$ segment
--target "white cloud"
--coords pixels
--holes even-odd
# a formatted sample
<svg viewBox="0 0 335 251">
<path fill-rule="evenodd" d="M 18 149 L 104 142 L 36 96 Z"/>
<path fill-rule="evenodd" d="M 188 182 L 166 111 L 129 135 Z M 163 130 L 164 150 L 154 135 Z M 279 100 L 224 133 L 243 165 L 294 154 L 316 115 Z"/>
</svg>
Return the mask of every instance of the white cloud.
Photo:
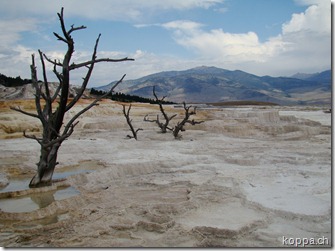
<svg viewBox="0 0 335 251">
<path fill-rule="evenodd" d="M 29 18 L 18 18 L 14 20 L 1 20 L 0 25 L 0 37 L 1 45 L 4 46 L 12 45 L 14 43 L 18 42 L 21 37 L 20 34 L 21 32 L 30 31 L 36 29 L 36 20 Z"/>
<path fill-rule="evenodd" d="M 147 52 L 138 49 L 132 53 L 128 53 L 117 51 L 97 51 L 97 58 L 105 58 L 118 59 L 126 57 L 134 59 L 136 61 L 112 62 L 103 62 L 95 64 L 94 70 L 89 83 L 89 87 L 104 85 L 121 78 L 126 73 L 126 80 L 134 79 L 163 70 L 170 69 L 172 68 L 174 63 L 178 63 L 178 59 L 170 57 L 163 58 L 160 56 Z M 91 59 L 92 51 L 75 51 L 72 58 L 71 63 L 75 63 L 84 62 Z M 71 83 L 75 85 L 80 85 L 82 82 L 82 77 L 87 73 L 87 68 L 82 68 L 71 71 Z M 28 68 L 31 63 L 31 54 L 35 53 L 30 50 L 26 50 L 22 47 L 22 53 L 26 58 L 25 62 L 19 62 L 15 65 Z M 52 60 L 62 60 L 64 56 L 64 51 L 45 51 L 44 53 Z M 49 81 L 57 81 L 56 77 L 52 71 L 53 67 L 50 63 L 46 62 L 46 66 L 48 78 Z M 37 68 L 38 78 L 42 78 L 42 71 L 39 57 L 35 57 Z M 9 76 L 15 76 L 18 74 L 14 73 Z M 18 72 L 19 68 L 16 68 L 14 72 Z"/>
<path fill-rule="evenodd" d="M 165 70 L 169 70 L 188 69 L 189 62 L 179 58 L 171 56 L 166 56 L 158 55 L 145 51 L 137 50 L 129 54 L 122 52 L 115 52 L 111 54 L 110 52 L 99 52 L 99 57 L 105 57 L 118 58 L 127 57 L 135 59 L 135 61 L 128 61 L 116 63 L 105 63 L 97 64 L 94 70 L 91 81 L 91 86 L 96 86 L 108 84 L 112 81 L 118 80 L 124 74 L 126 74 L 126 80 L 134 79 Z M 106 74 L 107 71 L 110 74 Z"/>
<path fill-rule="evenodd" d="M 6 74 L 10 76 L 16 76 L 21 75 L 24 77 L 30 77 L 28 76 L 23 76 L 22 73 L 29 71 L 29 66 L 31 62 L 31 54 L 34 52 L 31 49 L 20 44 L 20 40 L 22 39 L 21 34 L 23 32 L 30 31 L 36 29 L 36 20 L 31 18 L 18 18 L 14 20 L 7 19 L 1 20 L 0 25 L 0 65 L 1 73 Z"/>
<path fill-rule="evenodd" d="M 115 0 L 101 0 L 97 1 L 87 0 L 72 0 L 70 1 L 66 0 L 50 1 L 40 0 L 28 1 L 12 0 L 10 1 L 2 1 L 1 6 L 2 10 L 6 10 L 6 14 L 14 13 L 16 15 L 36 14 L 48 16 L 49 15 L 55 15 L 55 13 L 60 11 L 61 7 L 64 7 L 67 15 L 71 15 L 95 19 L 115 20 L 130 21 L 139 20 L 143 18 L 147 18 L 150 15 L 157 15 L 157 12 L 164 10 L 181 10 L 197 8 L 209 8 L 217 4 L 224 2 L 226 0 L 166 0 L 162 1 L 152 0 L 121 0 L 123 1 Z"/>
<path fill-rule="evenodd" d="M 37 34 L 37 43 L 41 40 L 51 40 L 43 34 L 38 34 L 42 23 L 46 23 L 50 24 L 58 22 L 56 13 L 64 6 L 64 14 L 66 19 L 74 17 L 80 17 L 94 19 L 126 21 L 129 22 L 137 22 L 141 20 L 147 20 L 152 16 L 158 16 L 161 11 L 174 10 L 184 10 L 198 8 L 209 8 L 225 0 L 167 0 L 163 1 L 149 0 L 138 1 L 136 0 L 101 0 L 97 1 L 85 0 L 62 0 L 54 1 L 36 0 L 32 1 L 10 0 L 1 1 L 1 6 L 0 13 L 2 17 L 0 21 L 0 60 L 1 73 L 11 76 L 20 75 L 25 78 L 30 78 L 30 73 L 29 66 L 31 62 L 31 53 L 37 54 L 37 51 L 24 45 L 25 43 L 21 41 L 22 36 L 22 32 L 32 32 Z M 164 68 L 164 63 L 159 62 L 160 58 L 152 54 L 142 52 L 139 50 L 133 55 L 136 60 L 135 65 L 139 66 L 138 70 L 133 67 L 129 76 L 135 78 L 144 74 L 161 70 L 160 65 Z M 105 69 L 107 72 L 114 67 L 119 72 L 129 73 L 127 66 L 124 70 L 125 64 L 121 62 L 120 66 L 112 66 L 108 63 L 106 67 L 98 65 L 96 68 L 100 74 L 94 74 L 93 78 L 102 82 L 111 80 L 109 75 L 98 69 Z M 44 48 L 44 52 L 51 58 L 62 58 L 63 52 L 57 51 L 53 51 Z M 77 61 L 90 57 L 91 52 L 76 51 L 74 58 Z M 98 51 L 99 55 L 114 57 L 123 56 L 130 56 L 120 52 L 102 52 Z M 74 76 L 75 80 L 80 81 L 82 72 L 75 71 Z M 143 58 L 149 63 L 145 66 L 139 65 L 138 61 L 143 63 Z M 50 79 L 56 79 L 51 72 Z M 26 18 L 31 16 L 35 18 Z"/>
<path fill-rule="evenodd" d="M 313 72 L 330 68 L 331 64 L 330 58 L 331 48 L 330 40 L 331 36 L 331 21 L 330 2 L 322 0 L 317 1 L 313 0 L 314 4 L 308 7 L 304 13 L 293 14 L 291 20 L 282 25 L 282 33 L 275 37 L 270 38 L 264 42 L 260 42 L 256 33 L 251 32 L 239 34 L 226 32 L 221 29 L 205 30 L 202 24 L 184 20 L 176 21 L 161 25 L 162 27 L 173 30 L 174 38 L 179 44 L 197 53 L 204 62 L 212 63 L 221 66 L 245 70 L 257 74 L 289 75 L 299 71 L 304 71 L 309 70 Z"/>
<path fill-rule="evenodd" d="M 283 32 L 284 34 L 294 32 L 305 30 L 309 30 L 315 32 L 322 33 L 320 32 L 325 32 L 329 33 L 331 29 L 331 17 L 330 13 L 331 9 L 330 8 L 331 6 L 329 1 L 322 0 L 317 1 L 313 0 L 314 4 L 309 7 L 304 13 L 293 14 L 291 20 L 282 26 Z"/>
<path fill-rule="evenodd" d="M 165 28 L 173 30 L 175 39 L 179 44 L 187 48 L 192 49 L 203 59 L 213 59 L 220 58 L 224 60 L 232 62 L 251 61 L 262 62 L 277 53 L 283 47 L 283 43 L 280 37 L 272 38 L 267 43 L 261 43 L 256 33 L 252 32 L 237 34 L 224 32 L 222 29 L 216 29 L 208 31 L 204 31 L 201 24 L 193 22 L 180 20 L 161 25 Z"/>
<path fill-rule="evenodd" d="M 29 48 L 19 45 L 15 45 L 9 50 L 8 51 L 8 47 L 4 47 L 0 48 L 1 51 L 3 50 L 4 52 L 0 52 L 0 65 L 1 73 L 10 76 L 20 76 L 23 78 L 31 78 L 29 77 L 31 76 L 26 74 L 30 72 L 31 57 L 32 53 L 37 53 Z"/>
<path fill-rule="evenodd" d="M 201 24 L 196 22 L 185 20 L 175 20 L 177 21 L 173 21 L 163 24 L 162 23 L 162 27 L 169 29 L 181 30 L 186 33 L 190 32 L 191 33 L 192 33 L 204 25 Z"/>
<path fill-rule="evenodd" d="M 166 29 L 171 30 L 177 43 L 197 53 L 198 57 L 192 60 L 158 55 L 143 51 L 138 51 L 133 54 L 137 61 L 127 63 L 126 67 L 117 64 L 113 65 L 113 72 L 122 72 L 122 69 L 128 69 L 123 73 L 127 73 L 127 79 L 132 79 L 165 70 L 182 70 L 201 65 L 211 65 L 232 70 L 237 69 L 244 70 L 259 75 L 288 76 L 298 72 L 308 72 L 312 73 L 331 68 L 331 31 L 330 2 L 323 0 L 300 0 L 300 4 L 309 5 L 305 12 L 292 15 L 291 19 L 282 26 L 282 33 L 270 38 L 264 42 L 259 41 L 257 33 L 251 31 L 247 33 L 243 33 L 239 34 L 226 32 L 221 29 L 206 31 L 206 26 L 200 23 L 186 20 L 178 20 L 159 25 Z M 107 64 L 100 67 L 110 67 Z"/>
</svg>

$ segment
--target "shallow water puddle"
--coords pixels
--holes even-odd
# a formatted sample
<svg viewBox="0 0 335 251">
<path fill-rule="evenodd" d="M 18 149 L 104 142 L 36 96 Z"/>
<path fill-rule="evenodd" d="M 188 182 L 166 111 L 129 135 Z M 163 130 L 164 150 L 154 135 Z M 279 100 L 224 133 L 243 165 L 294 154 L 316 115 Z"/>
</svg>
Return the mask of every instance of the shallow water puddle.
<svg viewBox="0 0 335 251">
<path fill-rule="evenodd" d="M 0 199 L 0 210 L 5 212 L 16 213 L 29 212 L 46 207 L 55 201 L 60 200 L 66 199 L 79 194 L 79 191 L 72 187 L 60 187 L 55 190 L 44 192 L 35 193 L 9 198 Z M 11 180 L 8 186 L 4 188 L 0 189 L 0 193 L 20 191 L 29 189 L 29 183 L 32 178 L 19 179 Z M 78 170 L 76 171 L 65 172 L 59 173 L 55 173 L 53 177 L 54 180 L 58 179 L 62 179 L 75 174 L 92 172 L 92 170 Z"/>
<path fill-rule="evenodd" d="M 80 193 L 72 187 L 68 187 L 53 191 L 37 193 L 18 197 L 2 199 L 0 201 L 0 209 L 5 212 L 11 212 L 16 213 L 29 212 L 46 207 L 55 201 L 69 198 Z"/>
<path fill-rule="evenodd" d="M 28 178 L 18 179 L 11 179 L 9 184 L 6 187 L 0 188 L 0 193 L 7 192 L 11 192 L 29 189 L 29 183 L 32 177 Z M 53 180 L 63 179 L 68 177 L 72 175 L 83 173 L 89 173 L 94 171 L 92 170 L 78 170 L 76 171 L 71 171 L 56 173 L 54 173 L 53 178 Z"/>
</svg>

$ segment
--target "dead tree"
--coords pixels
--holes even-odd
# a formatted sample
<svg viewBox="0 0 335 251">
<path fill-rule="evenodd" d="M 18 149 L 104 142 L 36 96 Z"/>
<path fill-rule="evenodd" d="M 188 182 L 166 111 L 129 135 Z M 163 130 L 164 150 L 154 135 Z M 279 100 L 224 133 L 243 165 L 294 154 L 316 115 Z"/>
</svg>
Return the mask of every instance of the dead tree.
<svg viewBox="0 0 335 251">
<path fill-rule="evenodd" d="M 127 135 L 127 137 L 131 139 L 131 138 L 135 138 L 136 141 L 137 139 L 137 135 L 138 131 L 143 130 L 142 128 L 137 128 L 139 129 L 135 130 L 132 124 L 132 119 L 131 121 L 130 116 L 131 104 L 129 107 L 126 113 L 125 105 L 121 105 L 123 106 L 123 113 L 126 119 L 127 123 L 130 128 L 131 132 L 132 132 L 133 136 Z"/>
<path fill-rule="evenodd" d="M 12 107 L 10 108 L 29 116 L 34 117 L 40 120 L 43 127 L 42 136 L 27 135 L 24 130 L 24 137 L 36 140 L 41 145 L 40 158 L 37 164 L 37 172 L 30 182 L 29 187 L 37 187 L 50 185 L 55 168 L 58 163 L 57 158 L 58 151 L 63 141 L 67 139 L 73 132 L 75 127 L 78 123 L 77 118 L 94 106 L 98 105 L 98 101 L 105 97 L 112 92 L 117 85 L 121 83 L 125 75 L 114 85 L 108 93 L 95 99 L 91 104 L 77 113 L 65 124 L 63 122 L 65 114 L 76 104 L 83 94 L 91 76 L 95 64 L 101 62 L 118 62 L 132 60 L 128 58 L 115 59 L 103 58 L 97 58 L 97 49 L 101 33 L 96 40 L 93 52 L 90 60 L 80 63 L 70 62 L 74 51 L 74 41 L 71 36 L 73 32 L 87 28 L 83 26 L 76 27 L 73 25 L 67 30 L 65 25 L 63 13 L 63 7 L 61 13 L 57 13 L 61 25 L 62 35 L 53 33 L 58 40 L 63 42 L 68 46 L 62 62 L 59 60 L 52 60 L 39 50 L 40 61 L 42 65 L 43 77 L 42 83 L 38 83 L 34 55 L 32 55 L 32 63 L 31 67 L 32 83 L 35 89 L 35 97 L 36 113 L 31 113 L 23 110 L 19 107 Z M 87 72 L 82 82 L 81 87 L 74 98 L 69 100 L 70 76 L 70 72 L 82 68 L 87 68 Z M 52 95 L 48 82 L 45 64 L 45 60 L 53 65 L 53 71 L 59 81 L 59 85 Z"/>
<path fill-rule="evenodd" d="M 171 131 L 172 131 L 172 128 L 168 127 L 168 126 L 170 122 L 177 114 L 175 114 L 169 117 L 166 113 L 164 109 L 162 104 L 166 96 L 164 96 L 160 99 L 159 100 L 155 92 L 155 85 L 153 88 L 153 94 L 157 103 L 158 103 L 160 110 L 165 120 L 165 122 L 160 122 L 159 117 L 159 115 L 157 115 L 157 119 L 153 120 L 148 119 L 148 115 L 147 114 L 144 118 L 144 121 L 151 122 L 156 122 L 156 123 L 160 128 L 162 133 L 166 133 L 167 131 L 167 129 Z"/>
<path fill-rule="evenodd" d="M 185 111 L 185 115 L 183 120 L 177 123 L 173 130 L 173 134 L 176 140 L 177 139 L 181 139 L 182 136 L 180 135 L 179 134 L 180 131 L 185 131 L 185 129 L 184 127 L 186 123 L 188 123 L 192 125 L 200 124 L 204 122 L 205 121 L 200 121 L 190 120 L 190 116 L 195 115 L 196 113 L 196 107 L 193 107 L 193 111 L 189 111 L 192 106 L 186 106 L 186 104 L 187 103 L 183 102 L 183 106 Z"/>
</svg>

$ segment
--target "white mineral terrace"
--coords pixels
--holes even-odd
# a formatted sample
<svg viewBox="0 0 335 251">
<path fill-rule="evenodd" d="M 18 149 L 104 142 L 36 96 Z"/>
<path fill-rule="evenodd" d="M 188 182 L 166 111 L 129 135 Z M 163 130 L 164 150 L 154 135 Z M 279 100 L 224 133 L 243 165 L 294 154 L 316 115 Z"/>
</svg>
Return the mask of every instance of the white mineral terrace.
<svg viewBox="0 0 335 251">
<path fill-rule="evenodd" d="M 171 133 L 161 134 L 156 124 L 143 121 L 143 117 L 147 114 L 153 118 L 160 112 L 155 105 L 134 104 L 130 112 L 134 127 L 144 129 L 138 133 L 138 141 L 125 138 L 130 132 L 122 113 L 122 105 L 105 101 L 82 116 L 72 136 L 64 142 L 59 152 L 59 163 L 55 173 L 81 170 L 49 188 L 49 192 L 68 186 L 79 192 L 70 197 L 56 198 L 43 208 L 13 212 L 10 208 L 0 211 L 0 245 L 7 247 L 225 247 L 288 247 L 282 238 L 326 238 L 331 244 L 331 114 L 324 113 L 325 107 L 263 107 L 199 109 L 195 118 L 206 122 L 195 126 L 188 125 L 180 140 L 175 140 Z M 0 145 L 1 177 L 3 187 L 14 179 L 23 177 L 29 180 L 34 173 L 39 156 L 39 145 L 33 140 L 21 137 L 22 129 L 29 129 L 38 133 L 39 125 L 37 121 L 9 110 L 0 113 L 1 135 Z M 171 123 L 173 124 L 182 118 L 182 108 L 167 107 L 167 114 L 180 113 Z"/>
</svg>

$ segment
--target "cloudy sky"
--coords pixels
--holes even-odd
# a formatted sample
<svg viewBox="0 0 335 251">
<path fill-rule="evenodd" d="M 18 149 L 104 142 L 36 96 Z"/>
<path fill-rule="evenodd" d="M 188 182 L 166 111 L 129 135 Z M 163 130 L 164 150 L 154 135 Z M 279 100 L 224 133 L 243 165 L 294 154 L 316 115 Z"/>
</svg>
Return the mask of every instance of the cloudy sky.
<svg viewBox="0 0 335 251">
<path fill-rule="evenodd" d="M 120 78 L 123 74 L 127 74 L 126 79 L 135 79 L 158 71 L 181 70 L 204 65 L 234 70 L 239 69 L 256 75 L 289 76 L 297 72 L 308 73 L 320 72 L 331 68 L 331 0 L 156 0 L 63 0 L 54 1 L 36 0 L 2 0 L 0 12 L 0 73 L 14 77 L 30 78 L 31 55 L 39 49 L 53 59 L 61 59 L 66 49 L 65 44 L 54 37 L 53 32 L 61 33 L 57 14 L 64 6 L 64 14 L 67 27 L 86 25 L 87 29 L 72 33 L 75 40 L 75 53 L 73 58 L 75 62 L 85 61 L 90 58 L 97 36 L 102 33 L 97 56 L 115 58 L 126 57 L 135 58 L 134 62 L 110 63 L 101 63 L 96 66 L 89 87 L 100 86 Z M 73 84 L 79 84 L 83 72 L 75 71 L 72 76 Z M 48 79 L 55 80 L 51 71 Z"/>
</svg>

